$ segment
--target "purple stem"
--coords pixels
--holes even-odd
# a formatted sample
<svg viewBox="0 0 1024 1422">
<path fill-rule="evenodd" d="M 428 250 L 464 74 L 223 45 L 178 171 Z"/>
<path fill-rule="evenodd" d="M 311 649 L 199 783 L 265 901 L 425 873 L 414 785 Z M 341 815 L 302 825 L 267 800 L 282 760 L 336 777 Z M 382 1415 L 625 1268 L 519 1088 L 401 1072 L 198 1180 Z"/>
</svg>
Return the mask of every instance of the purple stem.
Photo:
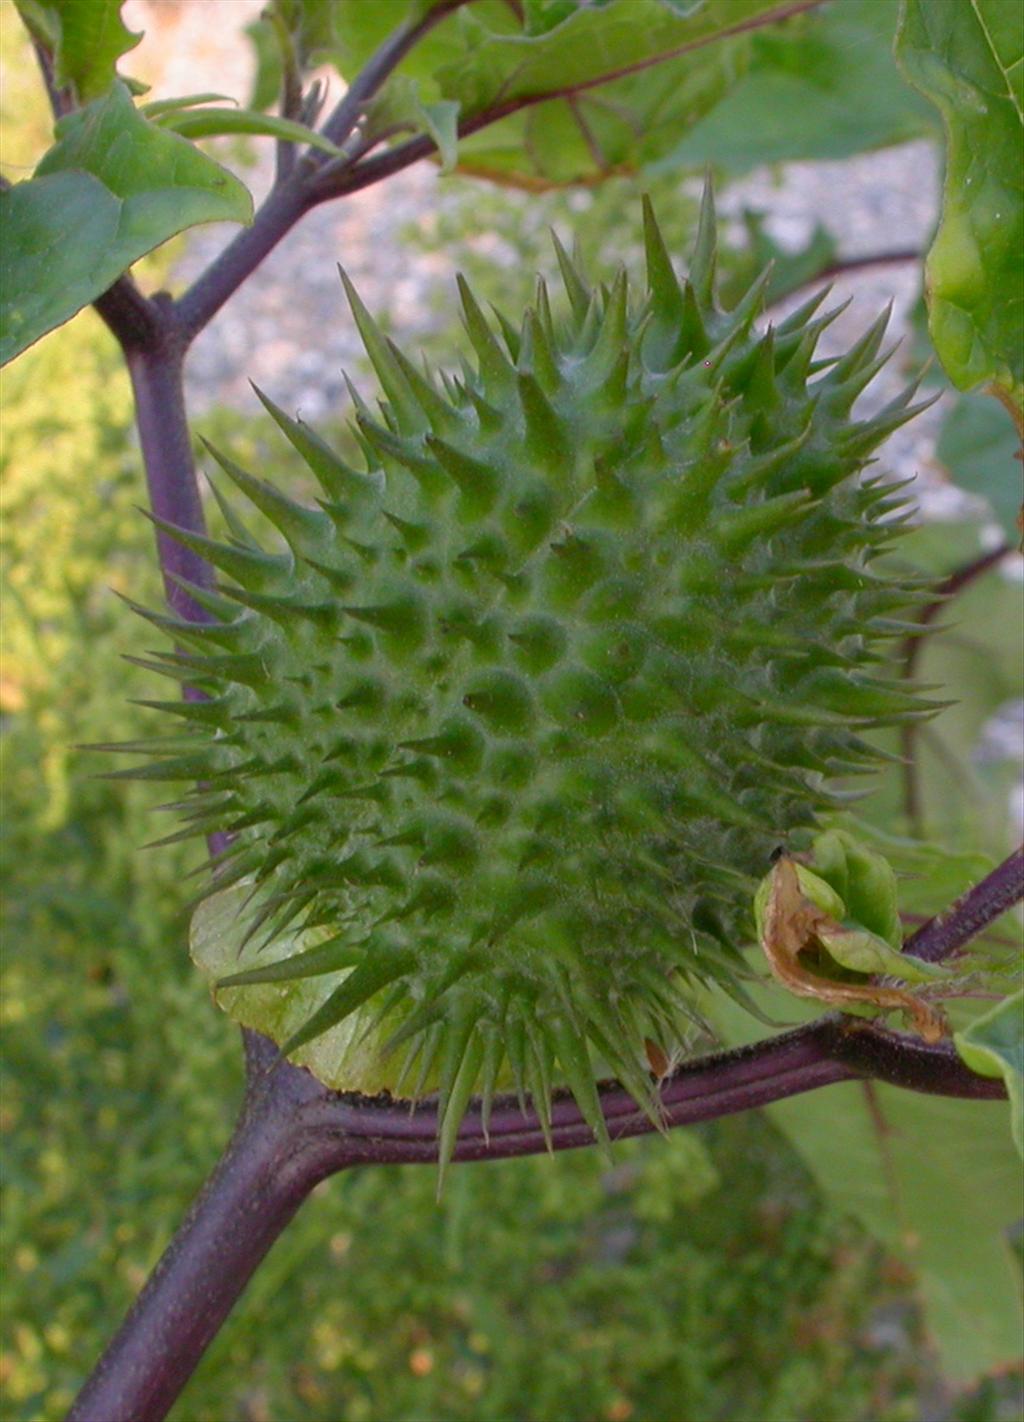
<svg viewBox="0 0 1024 1422">
<path fill-rule="evenodd" d="M 363 1163 L 429 1163 L 437 1160 L 437 1105 L 426 1102 L 411 1113 L 404 1106 L 330 1092 L 306 1073 L 283 1062 L 267 1069 L 273 1048 L 249 1034 L 250 1086 L 241 1120 L 225 1154 L 71 1410 L 67 1422 L 161 1422 L 263 1257 L 313 1187 L 332 1173 Z M 973 1075 L 948 1048 L 914 1044 L 862 1022 L 832 1016 L 763 1042 L 685 1065 L 663 1084 L 661 1094 L 667 1127 L 705 1121 L 843 1081 L 872 1076 L 913 1090 L 978 1099 L 999 1099 L 1003 1083 Z M 486 1134 L 477 1108 L 469 1112 L 460 1129 L 454 1159 L 466 1162 L 535 1153 L 545 1148 L 538 1118 L 507 1096 L 497 1101 Z M 654 1127 L 614 1082 L 600 1087 L 603 1111 L 613 1140 L 649 1133 Z M 559 1092 L 552 1103 L 552 1133 L 556 1150 L 591 1145 L 594 1137 L 569 1095 Z"/>
<path fill-rule="evenodd" d="M 436 152 L 436 146 L 430 136 L 420 135 L 362 163 L 357 153 L 333 159 L 311 149 L 282 184 L 273 189 L 248 228 L 238 234 L 176 304 L 180 322 L 190 341 L 308 210 L 321 203 L 366 188 Z M 502 100 L 464 118 L 459 125 L 459 136 L 466 137 L 516 112 L 553 99 L 567 98 L 724 38 L 780 22 L 821 5 L 824 0 L 784 0 L 775 8 L 645 61 L 603 74 L 584 83 L 559 90 Z M 417 25 L 395 32 L 375 54 L 323 126 L 322 132 L 338 144 L 351 135 L 367 104 L 412 46 L 433 26 L 469 0 L 450 0 L 430 11 Z"/>
<path fill-rule="evenodd" d="M 174 324 L 166 323 L 158 345 L 125 346 L 125 356 L 131 380 L 150 503 L 153 514 L 164 521 L 200 533 L 205 533 L 205 518 L 194 465 L 183 391 L 183 360 L 185 347 Z M 183 620 L 205 621 L 209 615 L 174 580 L 177 576 L 203 587 L 213 587 L 212 567 L 199 555 L 158 529 L 156 535 L 158 554 L 168 604 Z"/>
<path fill-rule="evenodd" d="M 904 951 L 925 961 L 937 962 L 952 956 L 987 926 L 1024 898 L 1024 846 L 1013 853 L 984 879 L 965 893 L 947 910 L 935 916 L 918 929 L 905 945 Z"/>
<path fill-rule="evenodd" d="M 288 1062 L 270 1066 L 276 1049 L 263 1039 L 246 1033 L 247 1084 L 244 1108 L 230 1146 L 69 1414 L 72 1422 L 160 1422 L 264 1255 L 318 1180 L 359 1163 L 433 1162 L 437 1157 L 437 1106 L 427 1102 L 411 1113 L 399 1103 L 337 1095 Z M 152 509 L 161 518 L 200 533 L 205 525 L 191 453 L 182 386 L 183 361 L 191 340 L 311 205 L 370 184 L 432 151 L 433 143 L 416 138 L 380 158 L 340 165 L 307 154 L 272 191 L 250 228 L 239 234 L 177 305 L 164 295 L 147 298 L 124 276 L 96 304 L 124 348 L 133 386 Z M 1003 1096 L 1002 1083 L 974 1076 L 947 1047 L 927 1047 L 865 1023 L 831 1017 L 738 1051 L 719 1053 L 683 1067 L 662 1085 L 666 1125 L 708 1120 L 845 1080 L 870 1076 L 919 1091 L 987 1099 Z M 473 1160 L 534 1153 L 545 1148 L 538 1120 L 510 1099 L 500 1099 L 485 1134 L 478 1106 L 467 1112 L 456 1143 L 455 1160 Z M 385 46 L 370 63 L 372 82 L 358 78 L 324 128 L 336 140 L 350 136 L 371 95 L 427 26 L 426 21 Z M 173 581 L 173 574 L 208 587 L 212 574 L 200 558 L 159 534 L 158 547 L 169 602 L 182 616 L 200 621 L 205 614 Z M 980 885 L 947 915 L 936 958 L 969 935 L 968 925 L 996 915 L 989 902 L 1010 890 Z M 615 1082 L 600 1087 L 602 1107 L 613 1139 L 642 1134 L 653 1127 Z M 552 1137 L 556 1150 L 586 1145 L 593 1140 L 573 1101 L 563 1093 L 552 1104 Z M 545 96 L 527 97 L 471 117 L 463 127 L 468 133 Z M 811 8 L 821 0 L 793 0 L 759 19 L 760 24 Z M 462 2 L 454 0 L 431 12 L 431 24 Z"/>
<path fill-rule="evenodd" d="M 113 1340 L 68 1413 L 68 1422 L 157 1422 L 165 1416 L 259 1263 L 312 1189 L 307 1161 L 295 1151 L 295 1111 L 302 1099 L 291 1077 L 275 1083 L 273 1090 L 251 1091 L 231 1142 Z"/>
</svg>

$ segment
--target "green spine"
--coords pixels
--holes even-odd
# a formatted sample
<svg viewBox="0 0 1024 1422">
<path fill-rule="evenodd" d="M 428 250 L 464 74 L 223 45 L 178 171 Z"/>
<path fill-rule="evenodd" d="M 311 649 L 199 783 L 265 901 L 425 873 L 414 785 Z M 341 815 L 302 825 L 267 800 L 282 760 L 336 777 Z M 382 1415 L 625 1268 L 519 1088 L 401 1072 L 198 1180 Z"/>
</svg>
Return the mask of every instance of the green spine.
<svg viewBox="0 0 1024 1422">
<path fill-rule="evenodd" d="M 831 780 L 874 763 L 862 731 L 929 713 L 931 706 L 879 671 L 892 619 L 917 591 L 879 573 L 875 561 L 897 535 L 899 498 L 855 477 L 881 438 L 915 411 L 902 399 L 870 421 L 851 420 L 850 403 L 876 369 L 881 323 L 841 360 L 813 361 L 817 301 L 759 335 L 760 286 L 729 313 L 713 301 L 714 212 L 707 196 L 689 279 L 681 283 L 647 211 L 648 290 L 631 302 L 624 274 L 596 289 L 559 247 L 567 303 L 553 317 L 544 287 L 518 334 L 497 335 L 463 283 L 463 309 L 478 368 L 440 388 L 382 337 L 352 289 L 348 297 L 385 396 L 379 420 L 360 404 L 357 425 L 368 468 L 355 471 L 303 425 L 260 398 L 322 486 L 321 510 L 306 509 L 217 454 L 223 473 L 281 532 L 276 549 L 175 534 L 227 574 L 212 627 L 165 629 L 187 647 L 149 664 L 212 692 L 209 712 L 190 707 L 186 755 L 173 740 L 138 774 L 201 781 L 191 797 L 194 833 L 231 829 L 239 837 L 217 867 L 212 887 L 247 886 L 251 930 L 234 986 L 334 974 L 320 1008 L 283 1045 L 287 1053 L 361 1009 L 411 1086 L 440 1088 L 445 1154 L 472 1091 L 515 1080 L 546 1120 L 551 1077 L 566 1081 L 597 1134 L 603 1129 L 591 1082 L 600 1062 L 657 1114 L 644 1039 L 672 1052 L 692 1026 L 694 985 L 737 986 L 755 886 L 777 844 L 799 847 L 838 800 Z M 272 951 L 287 926 L 290 960 Z"/>
</svg>

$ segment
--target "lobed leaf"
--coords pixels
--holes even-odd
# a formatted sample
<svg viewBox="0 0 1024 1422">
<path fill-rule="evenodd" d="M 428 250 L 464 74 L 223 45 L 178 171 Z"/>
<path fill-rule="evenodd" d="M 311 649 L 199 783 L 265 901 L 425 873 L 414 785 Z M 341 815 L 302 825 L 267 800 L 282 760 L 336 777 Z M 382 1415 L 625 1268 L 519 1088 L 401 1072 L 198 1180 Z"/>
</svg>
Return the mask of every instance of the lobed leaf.
<svg viewBox="0 0 1024 1422">
<path fill-rule="evenodd" d="M 487 110 L 511 111 L 479 133 L 459 142 L 460 167 L 465 171 L 514 184 L 536 186 L 586 180 L 651 162 L 725 94 L 743 73 L 749 38 L 737 30 L 787 14 L 791 7 L 774 0 L 609 0 L 587 6 L 576 0 L 542 0 L 519 11 L 500 0 L 481 0 L 458 10 L 435 27 L 406 58 L 396 79 L 417 79 L 423 104 L 455 103 L 464 122 Z M 332 34 L 321 50 L 349 81 L 402 19 L 423 12 L 424 6 L 403 10 L 391 0 L 339 0 L 332 12 Z M 390 103 L 388 84 L 379 101 Z"/>
</svg>

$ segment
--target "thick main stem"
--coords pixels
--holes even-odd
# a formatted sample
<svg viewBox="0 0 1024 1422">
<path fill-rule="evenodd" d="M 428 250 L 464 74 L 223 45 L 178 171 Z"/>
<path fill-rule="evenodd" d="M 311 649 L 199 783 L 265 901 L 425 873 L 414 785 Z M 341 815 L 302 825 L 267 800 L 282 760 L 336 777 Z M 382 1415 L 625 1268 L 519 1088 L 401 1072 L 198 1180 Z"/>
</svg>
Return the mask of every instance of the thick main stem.
<svg viewBox="0 0 1024 1422">
<path fill-rule="evenodd" d="M 68 1422 L 161 1422 L 263 1257 L 316 1183 L 334 1173 L 360 1163 L 430 1163 L 438 1158 L 437 1104 L 428 1101 L 411 1113 L 399 1103 L 370 1101 L 329 1091 L 305 1072 L 278 1061 L 268 1044 L 249 1033 L 250 1081 L 244 1113 L 227 1151 L 71 1411 Z M 860 1022 L 829 1017 L 769 1040 L 686 1064 L 664 1082 L 660 1093 L 666 1127 L 709 1120 L 868 1075 L 914 1090 L 985 1099 L 1004 1095 L 1001 1083 L 973 1075 L 946 1049 L 913 1044 Z M 511 1098 L 500 1098 L 485 1129 L 478 1104 L 466 1113 L 453 1154 L 458 1161 L 495 1159 L 542 1151 L 545 1138 L 538 1118 Z M 601 1105 L 613 1140 L 651 1132 L 653 1125 L 623 1090 L 610 1081 L 601 1087 Z M 593 1135 L 569 1093 L 559 1092 L 552 1103 L 551 1128 L 556 1149 L 592 1145 Z"/>
<path fill-rule="evenodd" d="M 293 1117 L 301 1102 L 295 1089 L 278 1082 L 274 1091 L 251 1092 L 232 1141 L 124 1322 L 71 1409 L 67 1422 L 159 1422 L 167 1413 L 260 1262 L 315 1184 L 296 1144 Z"/>
<path fill-rule="evenodd" d="M 194 464 L 184 396 L 183 365 L 186 346 L 176 321 L 166 308 L 156 338 L 140 345 L 126 345 L 125 354 L 133 389 L 139 434 L 152 512 L 162 520 L 197 533 L 205 533 L 205 520 Z M 157 545 L 167 602 L 186 621 L 205 621 L 207 613 L 174 581 L 177 576 L 204 587 L 212 586 L 212 570 L 204 558 L 158 529 Z"/>
</svg>

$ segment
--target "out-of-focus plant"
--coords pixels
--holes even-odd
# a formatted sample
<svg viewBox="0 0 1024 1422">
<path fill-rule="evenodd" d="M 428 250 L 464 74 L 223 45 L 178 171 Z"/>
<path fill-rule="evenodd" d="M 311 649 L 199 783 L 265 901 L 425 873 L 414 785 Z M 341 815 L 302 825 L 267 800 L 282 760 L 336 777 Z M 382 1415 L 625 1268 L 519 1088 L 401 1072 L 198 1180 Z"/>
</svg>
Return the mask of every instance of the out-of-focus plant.
<svg viewBox="0 0 1024 1422">
<path fill-rule="evenodd" d="M 1024 893 L 1020 852 L 985 873 L 1005 831 L 961 809 L 957 855 L 938 842 L 952 821 L 921 760 L 920 641 L 941 608 L 1010 553 L 1006 543 L 926 581 L 912 543 L 876 562 L 895 530 L 890 490 L 852 480 L 875 443 L 905 418 L 906 395 L 870 422 L 851 419 L 851 404 L 875 371 L 881 324 L 844 358 L 813 363 L 820 323 L 810 305 L 763 337 L 754 326 L 764 292 L 734 260 L 734 310 L 715 307 L 713 212 L 706 198 L 685 284 L 649 215 L 644 230 L 649 293 L 630 309 L 624 282 L 588 289 L 579 261 L 558 252 L 571 314 L 553 323 L 542 287 L 534 310 L 495 335 L 472 296 L 463 297 L 477 368 L 435 384 L 388 344 L 354 296 L 353 311 L 384 392 L 383 423 L 357 399 L 359 470 L 269 401 L 272 416 L 321 484 L 323 515 L 291 502 L 220 456 L 225 471 L 286 536 L 290 554 L 266 554 L 221 499 L 221 542 L 206 538 L 180 378 L 190 342 L 305 213 L 424 159 L 531 191 L 722 162 L 856 152 L 930 130 L 930 109 L 901 82 L 891 56 L 895 9 L 848 0 L 606 0 L 407 0 L 274 0 L 253 32 L 261 64 L 251 108 L 224 107 L 219 94 L 152 102 L 117 67 L 137 43 L 114 0 L 18 0 L 54 112 L 54 140 L 27 181 L 3 183 L 3 352 L 30 402 L 61 403 L 35 340 L 93 303 L 128 363 L 170 617 L 154 617 L 178 642 L 147 662 L 185 684 L 184 730 L 141 777 L 201 780 L 183 807 L 211 837 L 217 910 L 196 921 L 197 954 L 216 963 L 247 946 L 223 885 L 239 880 L 284 959 L 234 972 L 232 1011 L 294 1047 L 360 1024 L 356 1047 L 327 1073 L 339 1097 L 249 1033 L 246 1111 L 213 1178 L 71 1413 L 75 1417 L 163 1416 L 263 1255 L 318 1180 L 350 1165 L 524 1154 L 714 1117 L 842 1082 L 842 1092 L 772 1107 L 821 1181 L 891 1244 L 918 1236 L 920 1273 L 953 1371 L 964 1377 L 1004 1359 L 1012 1336 L 1012 1264 L 1000 1230 L 1015 1210 L 1014 1175 L 983 1098 L 1020 1099 L 1020 1043 L 1004 915 Z M 913 82 L 943 109 L 949 152 L 944 220 L 929 261 L 931 326 L 940 360 L 961 389 L 990 385 L 1020 425 L 1021 306 L 1003 297 L 1020 224 L 1021 15 L 1010 0 L 933 10 L 905 0 L 896 48 Z M 84 384 L 106 403 L 83 474 L 54 420 L 52 466 L 29 461 L 11 482 L 14 736 L 40 737 L 38 833 L 68 821 L 59 718 L 91 735 L 115 681 L 79 654 L 110 613 L 100 580 L 148 596 L 132 532 L 114 498 L 85 541 L 58 495 L 63 481 L 129 477 L 125 387 L 113 376 Z M 128 268 L 179 232 L 215 218 L 249 224 L 181 297 L 143 294 Z M 836 839 L 815 842 L 816 890 L 798 859 L 769 868 L 769 847 L 807 855 L 813 825 L 835 821 L 836 777 L 878 757 L 883 724 L 897 724 L 907 766 Z M 832 1015 L 765 1037 L 752 1024 L 801 1016 L 743 955 L 762 873 L 762 946 L 784 984 L 833 1005 L 910 1011 L 923 1042 L 858 1016 Z M 239 132 L 277 141 L 276 182 L 255 216 L 245 185 L 194 141 Z M 975 649 L 953 647 L 942 681 L 964 700 L 945 720 L 968 745 L 1006 690 L 1002 650 L 980 702 Z M 351 1094 L 375 1081 L 399 1092 L 380 1032 L 413 1044 L 423 1089 L 441 1096 L 417 1109 Z M 777 267 L 775 296 L 836 261 L 822 238 Z M 327 995 L 249 1011 L 253 990 L 326 974 Z M 334 64 L 349 87 L 327 118 L 312 66 Z M 813 76 L 802 129 L 770 121 Z M 509 862 L 476 864 L 472 814 Z M 746 222 L 751 269 L 771 253 L 759 218 Z M 195 1007 L 172 973 L 150 1003 Z M 904 943 L 899 915 L 918 902 L 932 917 Z M 513 929 L 524 936 L 521 972 L 496 946 Z M 109 882 L 126 890 L 139 877 L 120 864 Z M 1004 471 L 984 482 L 1005 509 Z M 480 917 L 485 868 L 495 920 Z M 901 650 L 880 670 L 880 638 Z M 603 1060 L 620 1083 L 594 1081 Z M 443 912 L 443 943 L 425 924 Z"/>
</svg>

